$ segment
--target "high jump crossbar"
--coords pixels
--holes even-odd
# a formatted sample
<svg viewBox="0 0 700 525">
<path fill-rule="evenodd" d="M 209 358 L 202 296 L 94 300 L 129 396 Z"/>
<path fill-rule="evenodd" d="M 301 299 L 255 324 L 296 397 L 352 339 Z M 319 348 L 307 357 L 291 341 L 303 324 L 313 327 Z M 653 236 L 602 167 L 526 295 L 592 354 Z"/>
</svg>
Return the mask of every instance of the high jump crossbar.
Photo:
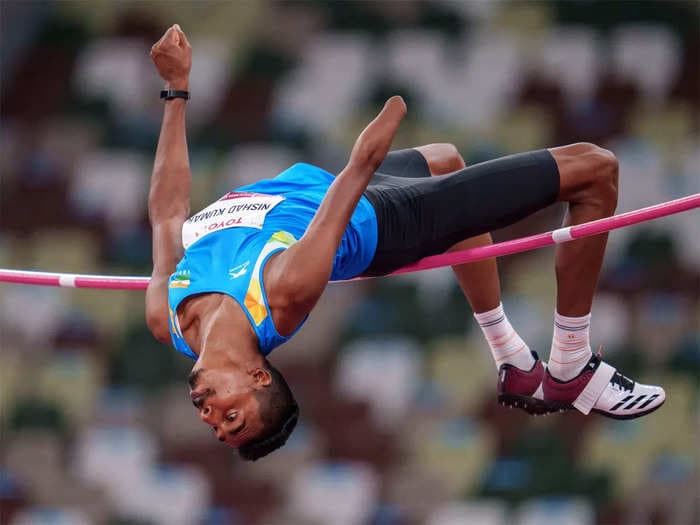
<svg viewBox="0 0 700 525">
<path fill-rule="evenodd" d="M 595 235 L 694 209 L 700 207 L 700 193 L 586 223 L 561 228 L 551 231 L 489 245 L 427 257 L 397 270 L 390 275 L 402 274 L 468 263 L 488 258 L 514 254 Z M 0 269 L 0 282 L 21 284 L 81 288 L 129 290 L 146 290 L 150 277 L 95 275 L 44 272 L 6 269 Z M 351 280 L 365 279 L 369 277 L 359 277 Z"/>
</svg>

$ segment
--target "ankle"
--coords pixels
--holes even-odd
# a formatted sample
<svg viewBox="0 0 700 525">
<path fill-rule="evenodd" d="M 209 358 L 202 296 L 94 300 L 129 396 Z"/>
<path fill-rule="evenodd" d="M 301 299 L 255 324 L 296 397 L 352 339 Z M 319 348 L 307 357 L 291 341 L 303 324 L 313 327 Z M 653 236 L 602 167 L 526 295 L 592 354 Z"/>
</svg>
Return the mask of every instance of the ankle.
<svg viewBox="0 0 700 525">
<path fill-rule="evenodd" d="M 496 308 L 488 311 L 473 314 L 477 321 L 487 341 L 497 368 L 504 364 L 510 364 L 525 371 L 530 370 L 536 361 L 527 345 L 520 337 L 510 323 L 503 309 L 503 305 L 499 304 Z"/>
<path fill-rule="evenodd" d="M 578 375 L 585 366 L 592 354 L 589 340 L 590 322 L 590 314 L 576 317 L 562 315 L 557 312 L 554 317 L 554 331 L 548 369 L 553 377 L 562 381 L 569 381 Z"/>
</svg>

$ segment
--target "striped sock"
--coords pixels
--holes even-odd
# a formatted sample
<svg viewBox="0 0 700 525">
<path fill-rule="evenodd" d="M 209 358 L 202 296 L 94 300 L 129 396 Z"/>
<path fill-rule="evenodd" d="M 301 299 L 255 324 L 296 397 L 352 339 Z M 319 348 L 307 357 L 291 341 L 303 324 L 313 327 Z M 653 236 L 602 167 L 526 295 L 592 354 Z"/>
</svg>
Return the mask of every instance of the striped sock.
<svg viewBox="0 0 700 525">
<path fill-rule="evenodd" d="M 554 331 L 548 368 L 552 376 L 564 382 L 575 378 L 587 363 L 592 354 L 589 339 L 590 314 L 580 317 L 568 317 L 555 313 L 554 326 Z"/>
<path fill-rule="evenodd" d="M 536 362 L 529 348 L 510 324 L 504 311 L 502 302 L 495 309 L 481 313 L 475 313 L 474 315 L 490 347 L 497 368 L 505 362 L 524 370 L 530 370 Z"/>
</svg>

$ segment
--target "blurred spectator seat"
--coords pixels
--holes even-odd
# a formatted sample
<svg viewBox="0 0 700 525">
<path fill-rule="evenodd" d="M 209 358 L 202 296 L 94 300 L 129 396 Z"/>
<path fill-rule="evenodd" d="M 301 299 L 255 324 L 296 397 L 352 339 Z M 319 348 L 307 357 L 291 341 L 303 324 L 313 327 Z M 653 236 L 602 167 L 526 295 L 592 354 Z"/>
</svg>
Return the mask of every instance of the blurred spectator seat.
<svg viewBox="0 0 700 525">
<path fill-rule="evenodd" d="M 74 85 L 77 92 L 84 97 L 90 99 L 107 99 L 112 105 L 113 113 L 117 118 L 142 116 L 149 104 L 157 95 L 161 82 L 153 68 L 149 55 L 150 44 L 139 38 L 110 38 L 92 41 L 90 45 L 83 48 L 77 59 L 74 74 Z"/>
<path fill-rule="evenodd" d="M 6 466 L 22 484 L 29 489 L 32 498 L 41 502 L 56 486 L 60 486 L 65 474 L 63 470 L 61 445 L 57 437 L 51 434 L 34 430 L 17 433 L 7 443 L 3 438 L 3 444 L 7 447 L 4 456 L 4 462 Z"/>
<path fill-rule="evenodd" d="M 479 425 L 474 419 L 463 417 L 444 418 L 434 423 L 425 422 L 421 425 L 409 425 L 411 435 L 414 460 L 428 476 L 439 478 L 444 485 L 450 497 L 455 498 L 466 493 L 472 493 L 477 487 L 483 472 L 492 460 L 494 441 L 487 426 Z"/>
<path fill-rule="evenodd" d="M 431 346 L 431 351 L 428 358 L 428 372 L 432 383 L 445 395 L 446 403 L 446 409 L 456 414 L 465 409 L 471 412 L 476 410 L 485 396 L 493 396 L 496 378 L 495 369 L 485 341 L 479 334 L 467 339 L 461 338 L 435 340 Z"/>
<path fill-rule="evenodd" d="M 425 525 L 463 525 L 468 524 L 491 525 L 505 525 L 508 523 L 507 516 L 507 510 L 504 503 L 500 501 L 476 500 L 472 500 L 464 503 L 448 503 L 442 506 L 437 507 L 428 517 Z"/>
<path fill-rule="evenodd" d="M 357 302 L 367 293 L 366 288 L 356 283 L 339 284 L 328 286 L 316 306 L 313 313 L 305 324 L 292 340 L 286 343 L 283 351 L 273 353 L 272 360 L 273 364 L 287 364 L 301 366 L 307 371 L 307 363 L 322 361 L 329 356 L 336 356 L 339 337 L 346 325 L 348 313 L 356 308 Z M 298 385 L 292 385 L 294 389 L 302 386 Z"/>
<path fill-rule="evenodd" d="M 683 101 L 662 106 L 635 107 L 631 113 L 628 125 L 628 135 L 640 137 L 651 143 L 658 150 L 667 154 L 671 157 L 663 160 L 667 162 L 673 162 L 675 156 L 683 154 L 682 147 L 693 136 L 698 125 L 697 111 L 693 112 L 692 107 Z"/>
<path fill-rule="evenodd" d="M 367 37 L 361 34 L 343 33 L 323 33 L 311 41 L 304 51 L 302 64 L 281 82 L 276 98 L 278 105 L 275 111 L 282 120 L 303 122 L 312 131 L 322 134 L 334 129 L 355 111 L 360 103 L 375 73 L 373 66 L 378 63 L 371 58 L 372 52 L 371 44 Z"/>
<path fill-rule="evenodd" d="M 0 232 L 0 267 L 5 268 L 10 268 L 14 266 L 17 257 L 22 251 L 25 244 L 21 238 L 4 232 Z"/>
<path fill-rule="evenodd" d="M 127 387 L 103 385 L 100 395 L 95 399 L 93 415 L 94 419 L 92 426 L 98 429 L 102 427 L 119 426 L 130 428 L 139 424 L 145 419 L 148 408 L 143 396 L 135 390 Z"/>
<path fill-rule="evenodd" d="M 234 48 L 222 40 L 213 38 L 192 38 L 192 68 L 190 76 L 190 89 L 192 96 L 187 105 L 188 109 L 187 113 L 188 129 L 195 129 L 211 121 L 220 109 L 230 85 Z M 156 97 L 156 90 L 149 94 L 152 99 Z"/>
<path fill-rule="evenodd" d="M 689 451 L 697 449 L 697 427 L 693 416 L 697 400 L 697 389 L 691 381 L 670 375 L 646 380 L 641 376 L 639 381 L 647 383 L 655 381 L 664 386 L 668 401 L 649 418 L 629 421 L 607 421 L 586 440 L 581 452 L 587 459 L 588 468 L 608 469 L 614 473 L 616 481 L 617 495 L 624 498 L 638 490 L 646 478 L 645 474 L 660 453 L 673 454 L 681 458 L 686 457 Z"/>
<path fill-rule="evenodd" d="M 542 43 L 542 47 L 538 56 L 541 60 L 537 68 L 540 75 L 549 80 L 558 82 L 563 89 L 568 102 L 572 105 L 590 100 L 597 85 L 602 65 L 597 32 L 592 29 L 582 26 L 556 26 L 547 35 Z"/>
<path fill-rule="evenodd" d="M 199 210 L 211 203 L 212 199 L 216 197 L 217 193 L 214 187 L 220 169 L 219 160 L 220 155 L 217 149 L 211 149 L 191 148 L 190 152 L 191 180 L 191 210 Z"/>
<path fill-rule="evenodd" d="M 111 501 L 121 516 L 150 520 L 159 524 L 179 524 L 186 525 L 195 522 L 202 517 L 209 503 L 209 493 L 208 482 L 195 468 L 155 467 L 154 460 L 157 452 L 154 437 L 142 430 L 126 427 L 92 427 L 81 434 L 76 447 L 74 467 L 79 476 L 87 482 L 103 487 L 108 490 Z"/>
<path fill-rule="evenodd" d="M 502 300 L 511 323 L 517 330 L 519 334 L 528 344 L 532 350 L 538 351 L 538 346 L 545 344 L 545 348 L 540 348 L 540 353 L 545 351 L 551 343 L 552 324 L 549 318 L 555 305 L 545 303 L 554 296 L 555 284 L 554 271 L 545 273 L 541 269 L 549 267 L 554 263 L 552 254 L 538 254 L 528 264 L 529 271 L 521 271 L 516 273 L 513 279 L 531 279 L 541 286 L 527 294 L 503 294 Z M 542 262 L 544 258 L 548 259 L 546 263 Z M 481 342 L 482 348 L 485 342 Z"/>
<path fill-rule="evenodd" d="M 209 481 L 197 468 L 191 467 L 162 466 L 150 469 L 145 478 L 139 480 L 131 486 L 129 491 L 120 493 L 115 503 L 120 515 L 162 525 L 187 525 L 200 522 L 209 507 Z"/>
<path fill-rule="evenodd" d="M 394 428 L 398 421 L 403 418 L 413 404 L 420 376 L 422 364 L 419 349 L 413 341 L 403 339 L 358 340 L 344 349 L 337 368 L 336 387 L 341 395 L 352 400 L 364 401 L 370 404 L 373 420 L 378 427 L 386 429 Z"/>
<path fill-rule="evenodd" d="M 595 294 L 592 310 L 592 321 L 594 325 L 595 335 L 595 339 L 607 349 L 615 349 L 624 346 L 630 335 L 630 315 L 625 303 L 618 295 L 610 293 L 600 292 Z"/>
<path fill-rule="evenodd" d="M 513 109 L 505 120 L 499 120 L 494 123 L 494 132 L 497 143 L 502 145 L 505 151 L 512 152 L 518 152 L 539 149 L 551 143 L 553 132 L 553 125 L 550 113 L 532 105 Z"/>
<path fill-rule="evenodd" d="M 432 473 L 425 470 L 420 463 L 404 461 L 386 474 L 383 494 L 386 501 L 398 506 L 405 511 L 415 516 L 427 517 L 434 509 L 450 500 L 451 490 L 445 480 L 440 477 L 438 473 Z"/>
<path fill-rule="evenodd" d="M 446 98 L 432 98 L 432 92 L 428 94 L 435 104 L 439 104 L 447 122 L 457 126 L 464 126 L 472 128 L 487 127 L 500 118 L 510 107 L 511 102 L 519 89 L 522 78 L 522 59 L 517 41 L 507 34 L 491 31 L 478 32 L 464 41 L 462 49 L 465 54 L 465 62 L 451 67 L 452 74 L 434 84 L 444 86 Z"/>
<path fill-rule="evenodd" d="M 433 32 L 413 30 L 400 30 L 391 32 L 387 35 L 386 50 L 386 70 L 384 74 L 394 82 L 409 86 L 418 92 L 421 100 L 429 95 L 432 90 L 440 90 L 444 82 L 436 80 L 444 78 L 445 73 L 451 71 L 445 56 L 445 43 L 444 36 L 437 32 Z M 413 112 L 413 107 L 408 109 Z"/>
<path fill-rule="evenodd" d="M 660 453 L 645 476 L 646 480 L 641 485 L 632 497 L 635 504 L 628 507 L 626 519 L 626 523 L 634 524 L 639 523 L 651 523 L 661 515 L 665 523 L 681 524 L 697 522 L 698 512 L 698 485 L 699 481 L 696 461 L 686 455 L 676 455 Z"/>
<path fill-rule="evenodd" d="M 692 238 L 696 240 L 700 234 L 698 211 L 694 211 L 678 214 L 670 218 L 670 226 L 676 233 L 677 238 L 681 240 L 678 247 L 682 258 L 689 268 L 700 268 L 700 242 L 692 242 Z M 676 197 L 700 193 L 700 144 L 691 140 L 682 155 L 682 166 L 679 179 L 673 189 Z"/>
<path fill-rule="evenodd" d="M 120 334 L 124 332 L 125 325 L 133 321 L 142 322 L 144 313 L 144 298 L 130 290 L 110 290 L 107 302 L 103 293 L 94 290 L 78 289 L 71 292 L 72 307 L 87 319 L 83 320 L 100 334 Z M 128 273 L 121 268 L 103 267 L 96 270 L 100 274 L 112 273 L 117 274 Z M 150 252 L 146 255 L 150 257 Z"/>
<path fill-rule="evenodd" d="M 45 287 L 2 284 L 3 292 L 0 296 L 0 329 L 4 340 L 14 334 L 25 341 L 30 349 L 39 350 L 45 347 L 55 334 L 59 327 L 66 308 L 65 297 L 58 289 Z"/>
<path fill-rule="evenodd" d="M 661 154 L 654 145 L 642 140 L 624 139 L 609 144 L 609 148 L 614 152 L 619 162 L 619 192 L 617 213 L 622 213 L 661 202 L 667 199 L 667 193 L 665 189 L 665 168 Z M 623 228 L 616 231 L 609 236 L 607 256 L 611 258 L 619 257 L 620 253 L 626 242 L 635 233 L 629 228 Z M 646 226 L 654 227 L 652 223 Z"/>
<path fill-rule="evenodd" d="M 438 310 L 446 307 L 450 298 L 450 292 L 455 288 L 455 278 L 451 268 L 438 268 L 428 271 L 423 271 L 410 273 L 392 277 L 391 286 L 415 285 L 420 305 L 426 309 L 433 309 Z"/>
<path fill-rule="evenodd" d="M 697 302 L 697 290 L 694 298 L 686 296 L 684 292 L 661 292 L 649 291 L 640 297 L 637 304 L 637 312 L 638 316 L 634 336 L 646 343 L 643 347 L 647 356 L 647 362 L 654 367 L 658 367 L 668 360 L 673 349 L 685 332 L 685 328 L 693 323 L 692 304 Z"/>
<path fill-rule="evenodd" d="M 83 230 L 76 228 L 69 229 L 44 229 L 33 234 L 29 239 L 28 247 L 31 269 L 76 273 L 92 273 L 98 271 L 98 246 L 94 236 Z"/>
<path fill-rule="evenodd" d="M 35 387 L 40 395 L 53 400 L 60 406 L 64 414 L 75 424 L 79 425 L 91 419 L 94 400 L 99 392 L 99 383 L 102 371 L 98 367 L 94 357 L 86 353 L 71 353 L 64 352 L 53 355 L 51 359 L 35 377 Z"/>
<path fill-rule="evenodd" d="M 518 38 L 521 49 L 526 50 L 535 45 L 552 25 L 552 4 L 544 2 L 539 3 L 521 2 L 504 4 L 502 0 L 491 2 L 483 2 L 483 4 L 492 4 L 490 8 L 493 12 L 493 16 L 487 23 L 486 27 L 497 27 Z M 467 4 L 482 4 L 482 2 L 463 2 Z"/>
<path fill-rule="evenodd" d="M 315 463 L 301 468 L 291 481 L 291 491 L 289 501 L 291 512 L 302 520 L 307 520 L 312 523 L 322 524 L 331 521 L 336 525 L 354 525 L 365 523 L 375 507 L 379 493 L 379 480 L 373 468 L 367 464 L 357 463 Z"/>
<path fill-rule="evenodd" d="M 481 23 L 489 23 L 502 9 L 505 0 L 492 0 L 488 2 L 455 2 L 452 0 L 437 0 L 437 3 L 443 4 L 451 9 L 458 11 L 466 19 L 477 19 Z M 508 9 L 518 6 L 509 5 Z"/>
<path fill-rule="evenodd" d="M 83 484 L 65 471 L 62 447 L 58 439 L 48 434 L 33 432 L 18 433 L 7 444 L 5 460 L 7 466 L 29 491 L 31 501 L 38 505 L 53 507 L 69 506 L 73 508 L 80 508 L 91 521 L 99 520 L 105 516 L 107 508 L 107 501 L 98 487 Z M 41 520 L 32 523 L 45 523 Z"/>
<path fill-rule="evenodd" d="M 641 88 L 641 92 L 646 100 L 656 103 L 663 101 L 667 96 L 679 72 L 680 66 L 680 47 L 677 37 L 668 29 L 662 26 L 648 25 L 624 25 L 615 31 L 611 40 L 611 54 L 612 66 L 617 75 L 632 80 Z"/>
<path fill-rule="evenodd" d="M 552 498 L 554 499 L 537 499 L 524 502 L 519 507 L 514 522 L 518 525 L 592 525 L 596 522 L 594 510 L 590 503 L 582 499 Z"/>
<path fill-rule="evenodd" d="M 515 40 L 505 33 L 479 32 L 467 39 L 457 49 L 460 53 L 453 57 L 454 50 L 448 48 L 442 36 L 436 33 L 412 31 L 399 31 L 390 35 L 387 44 L 387 75 L 417 90 L 419 100 L 424 101 L 427 114 L 451 125 L 472 128 L 487 125 L 497 118 L 503 110 L 508 109 L 508 102 L 519 88 L 521 75 L 521 59 Z"/>
<path fill-rule="evenodd" d="M 700 234 L 700 221 L 698 215 L 698 210 L 694 210 L 683 213 L 677 214 L 666 219 L 664 223 L 673 234 L 678 241 L 677 248 L 682 261 L 690 268 L 696 269 L 700 268 L 700 242 L 696 242 Z M 700 175 L 698 175 L 700 168 L 700 151 L 695 159 L 689 157 L 684 168 L 686 183 L 682 185 L 682 192 L 676 196 L 680 197 L 697 193 L 700 193 Z M 694 177 L 691 171 L 694 164 L 695 172 Z"/>
<path fill-rule="evenodd" d="M 323 436 L 316 428 L 304 423 L 302 418 L 284 447 L 274 453 L 267 456 L 262 460 L 256 462 L 246 474 L 262 483 L 273 483 L 282 494 L 290 491 L 289 481 L 302 466 L 315 462 L 324 449 Z"/>
<path fill-rule="evenodd" d="M 556 295 L 555 262 L 552 251 L 539 250 L 517 256 L 508 260 L 507 281 L 507 293 L 502 294 L 502 301 L 511 323 L 531 349 L 541 353 L 550 347 L 552 334 L 552 324 L 551 319 L 554 308 L 553 299 Z M 486 349 L 486 342 L 482 338 L 478 341 L 482 348 Z"/>
<path fill-rule="evenodd" d="M 103 487 L 108 490 L 113 501 L 119 509 L 120 504 L 126 503 L 135 492 L 135 487 L 139 487 L 148 476 L 157 454 L 157 445 L 152 435 L 141 429 L 126 426 L 102 427 L 93 426 L 85 429 L 78 438 L 75 445 L 73 467 L 78 477 L 86 482 Z"/>
<path fill-rule="evenodd" d="M 135 152 L 114 150 L 98 150 L 82 157 L 79 161 L 71 182 L 70 195 L 70 205 L 77 215 L 88 222 L 104 219 L 113 230 L 135 225 L 141 221 L 146 209 L 150 167 L 150 162 Z"/>
<path fill-rule="evenodd" d="M 23 383 L 24 369 L 30 368 L 29 361 L 22 353 L 20 349 L 9 343 L 9 341 L 3 340 L 2 349 L 0 353 L 0 377 L 3 381 L 0 381 L 0 425 L 7 425 L 6 419 L 17 399 L 21 397 L 23 387 L 28 388 Z M 4 329 L 0 323 L 0 332 L 4 332 Z"/>
<path fill-rule="evenodd" d="M 682 165 L 681 172 L 683 179 L 680 194 L 687 194 L 700 193 L 700 143 L 691 139 L 690 138 L 682 153 Z"/>
<path fill-rule="evenodd" d="M 9 525 L 91 525 L 93 522 L 83 511 L 77 508 L 61 508 L 39 507 L 30 507 L 16 514 Z"/>
</svg>

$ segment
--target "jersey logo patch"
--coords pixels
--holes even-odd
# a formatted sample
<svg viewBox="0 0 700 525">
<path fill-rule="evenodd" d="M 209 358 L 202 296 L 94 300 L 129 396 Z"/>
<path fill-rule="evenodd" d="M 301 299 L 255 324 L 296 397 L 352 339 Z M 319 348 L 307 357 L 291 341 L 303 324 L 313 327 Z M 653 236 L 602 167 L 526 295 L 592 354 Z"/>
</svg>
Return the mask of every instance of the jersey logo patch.
<svg viewBox="0 0 700 525">
<path fill-rule="evenodd" d="M 170 289 L 179 288 L 188 288 L 190 285 L 190 272 L 186 270 L 182 270 L 175 273 L 171 279 L 169 286 Z"/>
<path fill-rule="evenodd" d="M 229 270 L 229 275 L 231 279 L 236 279 L 246 274 L 250 263 L 250 260 L 243 263 L 230 269 Z"/>
</svg>

